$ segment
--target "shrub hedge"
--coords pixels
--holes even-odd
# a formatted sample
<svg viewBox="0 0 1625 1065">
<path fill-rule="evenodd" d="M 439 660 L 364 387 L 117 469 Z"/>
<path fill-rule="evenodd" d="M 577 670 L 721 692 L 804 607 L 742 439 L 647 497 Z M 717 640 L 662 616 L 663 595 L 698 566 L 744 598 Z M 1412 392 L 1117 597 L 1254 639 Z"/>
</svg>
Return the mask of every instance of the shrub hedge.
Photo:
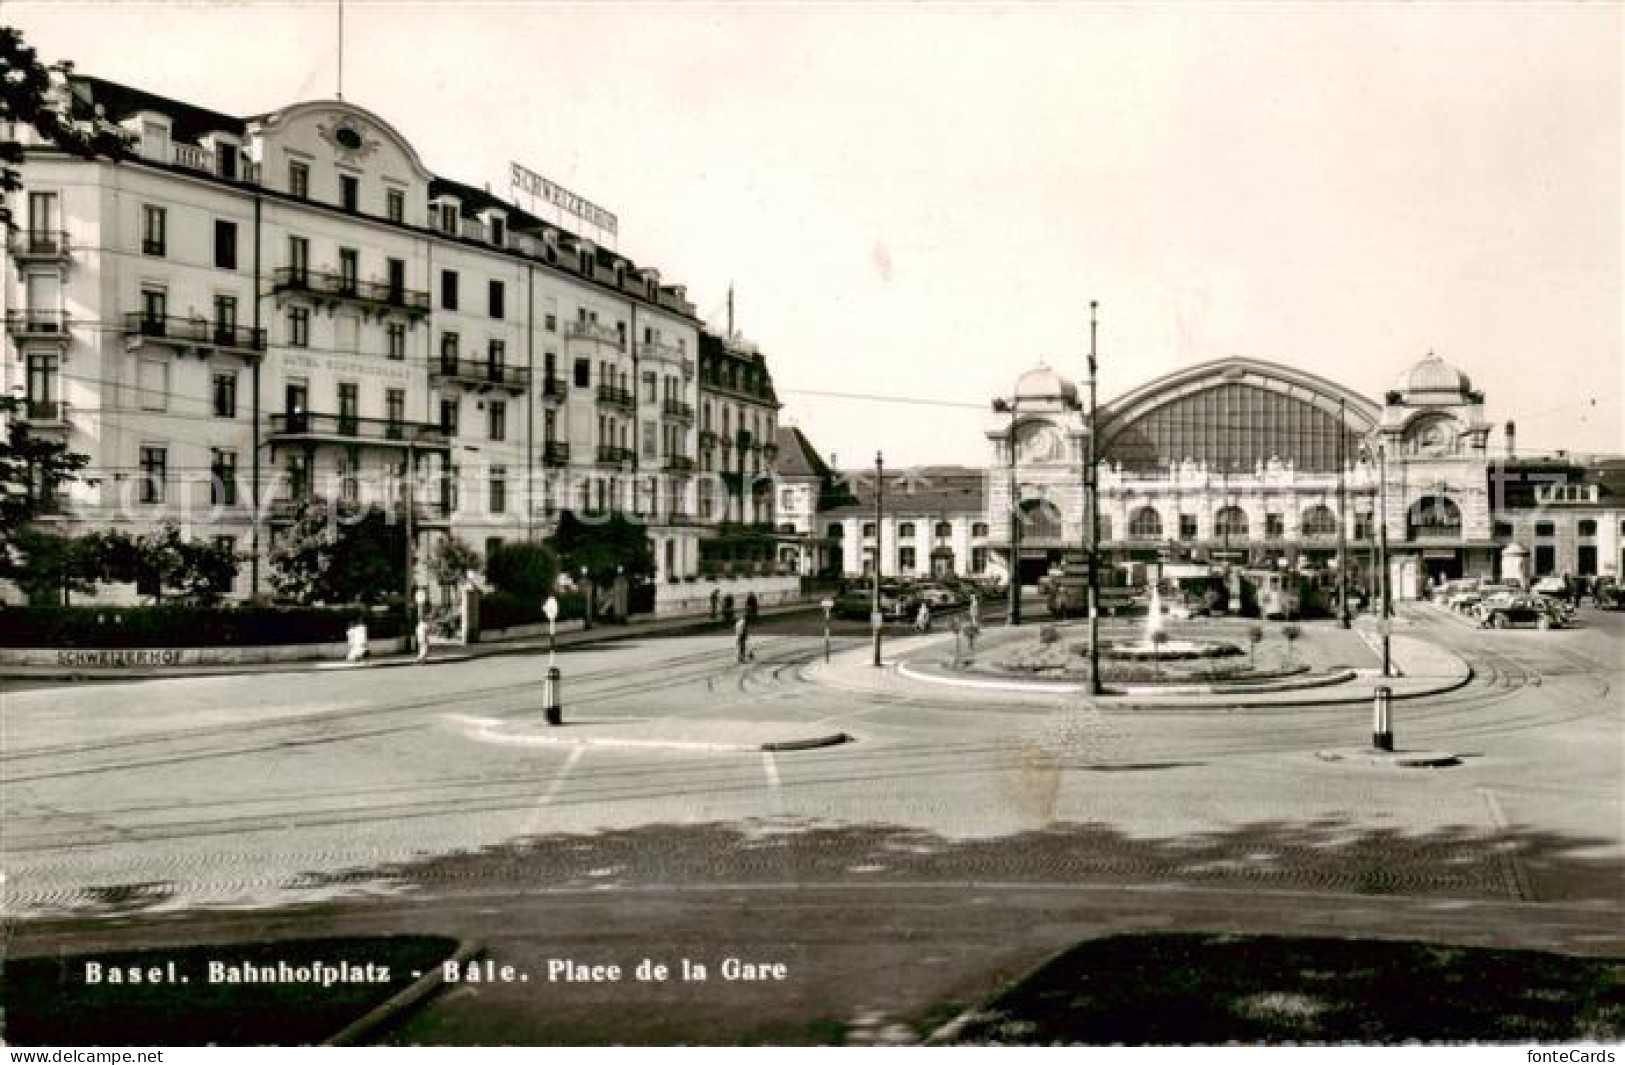
<svg viewBox="0 0 1625 1065">
<path fill-rule="evenodd" d="M 545 622 L 541 598 L 533 596 L 522 597 L 500 592 L 493 592 L 482 597 L 480 605 L 480 625 L 482 630 L 492 630 Z M 583 596 L 579 593 L 558 593 L 559 621 L 583 618 L 585 613 Z"/>
<path fill-rule="evenodd" d="M 130 648 L 256 646 L 345 642 L 348 625 L 358 616 L 365 617 L 371 638 L 387 638 L 402 635 L 401 615 L 362 608 L 253 606 L 209 608 L 186 604 L 146 606 L 0 607 L 0 646 L 16 648 Z"/>
</svg>

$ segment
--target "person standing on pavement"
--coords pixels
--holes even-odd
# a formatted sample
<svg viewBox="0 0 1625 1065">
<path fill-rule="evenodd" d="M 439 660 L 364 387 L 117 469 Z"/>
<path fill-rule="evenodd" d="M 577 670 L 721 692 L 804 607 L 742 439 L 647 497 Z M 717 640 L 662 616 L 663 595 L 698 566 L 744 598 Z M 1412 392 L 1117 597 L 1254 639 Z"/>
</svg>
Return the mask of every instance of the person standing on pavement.
<svg viewBox="0 0 1625 1065">
<path fill-rule="evenodd" d="M 928 603 L 922 602 L 916 617 L 916 631 L 922 634 L 928 632 L 930 628 L 930 612 Z"/>
<path fill-rule="evenodd" d="M 747 662 L 749 656 L 748 645 L 748 621 L 746 616 L 742 614 L 736 620 L 734 629 L 737 649 L 737 661 L 742 664 Z"/>
<path fill-rule="evenodd" d="M 416 643 L 416 662 L 420 664 L 427 660 L 430 647 L 430 625 L 425 615 L 420 611 L 414 631 Z"/>
<path fill-rule="evenodd" d="M 358 662 L 364 660 L 370 653 L 368 632 L 364 619 L 356 617 L 347 631 L 348 650 L 346 660 L 350 662 Z"/>
</svg>

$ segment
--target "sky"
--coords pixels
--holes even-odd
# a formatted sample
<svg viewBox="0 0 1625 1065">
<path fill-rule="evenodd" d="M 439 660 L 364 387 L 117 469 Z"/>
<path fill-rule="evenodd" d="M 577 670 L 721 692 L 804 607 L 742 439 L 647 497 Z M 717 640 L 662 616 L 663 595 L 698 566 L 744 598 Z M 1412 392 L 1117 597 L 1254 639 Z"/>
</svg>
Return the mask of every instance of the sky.
<svg viewBox="0 0 1625 1065">
<path fill-rule="evenodd" d="M 351 0 L 344 5 L 343 96 L 399 128 L 434 172 L 506 193 L 509 161 L 518 161 L 620 216 L 619 251 L 687 287 L 701 314 L 721 328 L 731 285 L 738 328 L 767 353 L 788 421 L 844 466 L 952 463 L 989 464 L 989 402 L 1040 361 L 1076 378 L 1085 374 L 1089 300 L 1098 301 L 1101 401 L 1183 366 L 1230 355 L 1276 361 L 1328 377 L 1376 399 L 1431 350 L 1464 370 L 1485 393 L 1491 422 L 1517 421 L 1519 450 L 1622 451 L 1624 114 L 1625 6 L 1618 4 L 686 4 L 400 3 Z M 19 27 L 48 62 L 244 116 L 337 92 L 338 3 L 86 3 L 3 0 L 0 21 Z"/>
</svg>

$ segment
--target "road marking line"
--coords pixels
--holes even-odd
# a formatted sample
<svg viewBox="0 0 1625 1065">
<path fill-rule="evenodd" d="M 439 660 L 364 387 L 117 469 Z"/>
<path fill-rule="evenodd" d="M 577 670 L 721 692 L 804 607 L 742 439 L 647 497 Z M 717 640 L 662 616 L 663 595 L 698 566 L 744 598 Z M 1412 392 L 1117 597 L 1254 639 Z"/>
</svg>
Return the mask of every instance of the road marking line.
<svg viewBox="0 0 1625 1065">
<path fill-rule="evenodd" d="M 776 812 L 782 811 L 783 805 L 782 788 L 774 754 L 768 751 L 762 751 L 762 762 L 769 789 L 772 806 Z"/>
<path fill-rule="evenodd" d="M 571 752 L 555 776 L 547 791 L 540 798 L 522 834 L 527 835 L 535 834 L 541 827 L 542 815 L 561 789 L 569 774 L 586 750 L 585 746 L 576 746 Z"/>
</svg>

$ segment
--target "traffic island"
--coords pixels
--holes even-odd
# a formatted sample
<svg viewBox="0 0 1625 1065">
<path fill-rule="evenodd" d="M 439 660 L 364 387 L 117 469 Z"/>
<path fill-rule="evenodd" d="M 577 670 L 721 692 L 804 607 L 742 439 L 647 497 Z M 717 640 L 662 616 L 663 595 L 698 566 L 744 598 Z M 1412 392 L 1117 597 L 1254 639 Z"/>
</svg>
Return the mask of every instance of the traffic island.
<svg viewBox="0 0 1625 1065">
<path fill-rule="evenodd" d="M 1460 757 L 1453 753 L 1436 750 L 1386 750 L 1373 747 L 1360 748 L 1321 749 L 1315 752 L 1317 759 L 1326 762 L 1370 765 L 1382 768 L 1404 769 L 1449 767 L 1460 764 Z"/>
<path fill-rule="evenodd" d="M 578 747 L 717 752 L 783 752 L 815 749 L 854 742 L 854 738 L 846 732 L 821 730 L 792 722 L 747 722 L 723 719 L 582 717 L 576 720 L 566 714 L 560 724 L 550 724 L 540 716 L 520 720 L 448 715 L 445 722 L 472 741 L 512 746 Z"/>
</svg>

